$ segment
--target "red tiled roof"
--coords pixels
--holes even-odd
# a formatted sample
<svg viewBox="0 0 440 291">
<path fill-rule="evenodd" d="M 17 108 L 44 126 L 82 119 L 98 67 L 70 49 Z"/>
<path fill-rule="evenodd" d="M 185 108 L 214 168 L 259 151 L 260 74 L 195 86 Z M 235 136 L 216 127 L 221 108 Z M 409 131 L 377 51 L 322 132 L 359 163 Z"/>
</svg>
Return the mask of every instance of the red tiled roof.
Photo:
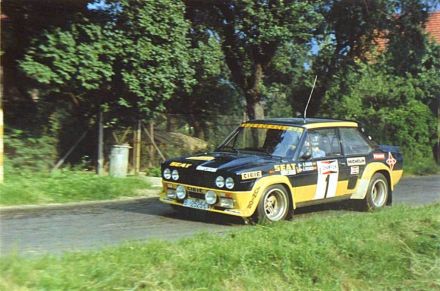
<svg viewBox="0 0 440 291">
<path fill-rule="evenodd" d="M 438 43 L 440 43 L 440 11 L 436 11 L 429 14 L 428 18 L 425 24 L 425 31 Z M 379 53 L 384 51 L 387 47 L 389 40 L 387 37 L 387 33 L 385 32 L 379 32 L 377 37 L 374 40 L 376 45 L 377 51 Z"/>
<path fill-rule="evenodd" d="M 440 42 L 440 11 L 438 11 L 436 12 L 430 13 L 430 14 L 426 23 L 426 32 L 428 32 L 439 44 Z"/>
</svg>

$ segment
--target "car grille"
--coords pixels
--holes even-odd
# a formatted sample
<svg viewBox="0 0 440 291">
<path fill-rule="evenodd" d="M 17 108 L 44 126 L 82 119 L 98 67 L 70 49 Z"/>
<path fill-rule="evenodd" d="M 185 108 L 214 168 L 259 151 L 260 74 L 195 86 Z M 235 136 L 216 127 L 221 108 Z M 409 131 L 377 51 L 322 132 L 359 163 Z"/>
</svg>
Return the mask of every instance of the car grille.
<svg viewBox="0 0 440 291">
<path fill-rule="evenodd" d="M 201 193 L 194 192 L 190 191 L 188 194 L 189 197 L 193 198 L 200 199 L 204 200 L 205 198 L 205 194 Z"/>
</svg>

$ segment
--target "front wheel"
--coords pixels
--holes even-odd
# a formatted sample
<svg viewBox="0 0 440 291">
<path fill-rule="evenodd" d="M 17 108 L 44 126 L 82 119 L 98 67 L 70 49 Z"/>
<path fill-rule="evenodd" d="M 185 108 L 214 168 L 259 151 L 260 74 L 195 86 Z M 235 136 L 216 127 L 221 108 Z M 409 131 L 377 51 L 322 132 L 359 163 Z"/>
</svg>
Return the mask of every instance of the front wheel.
<svg viewBox="0 0 440 291">
<path fill-rule="evenodd" d="M 254 218 L 257 222 L 262 223 L 267 223 L 274 222 L 286 219 L 291 211 L 289 201 L 288 192 L 284 186 L 280 185 L 274 185 L 267 188 L 261 198 L 258 205 Z"/>
<path fill-rule="evenodd" d="M 363 201 L 363 205 L 366 210 L 373 210 L 378 209 L 384 207 L 387 202 L 389 194 L 389 187 L 388 182 L 384 175 L 377 172 L 372 178 L 369 185 L 366 196 Z"/>
</svg>

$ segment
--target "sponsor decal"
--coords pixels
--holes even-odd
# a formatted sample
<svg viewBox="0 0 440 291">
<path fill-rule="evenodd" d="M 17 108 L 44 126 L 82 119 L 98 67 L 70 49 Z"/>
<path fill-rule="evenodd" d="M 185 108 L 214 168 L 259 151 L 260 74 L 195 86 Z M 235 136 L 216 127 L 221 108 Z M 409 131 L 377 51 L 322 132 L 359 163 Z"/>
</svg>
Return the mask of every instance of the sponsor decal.
<svg viewBox="0 0 440 291">
<path fill-rule="evenodd" d="M 188 163 L 172 162 L 170 164 L 171 167 L 186 168 L 190 167 L 193 164 Z"/>
<path fill-rule="evenodd" d="M 332 197 L 336 195 L 339 171 L 338 164 L 338 160 L 329 160 L 325 161 L 317 161 L 318 174 L 318 178 L 316 190 L 315 195 L 315 199 L 322 199 Z"/>
<path fill-rule="evenodd" d="M 207 167 L 200 165 L 196 167 L 196 170 L 211 172 L 216 172 L 217 170 L 217 168 Z"/>
<path fill-rule="evenodd" d="M 249 172 L 243 173 L 241 174 L 241 178 L 242 180 L 246 180 L 258 178 L 262 177 L 262 171 L 252 171 L 254 172 Z"/>
<path fill-rule="evenodd" d="M 396 163 L 398 162 L 396 160 L 392 155 L 390 151 L 387 159 L 386 162 L 386 164 L 389 166 L 391 171 L 393 171 L 393 169 Z"/>
<path fill-rule="evenodd" d="M 327 161 L 324 161 L 318 162 L 318 173 L 321 174 L 325 175 L 333 173 L 338 173 L 338 164 L 337 160 L 331 160 Z"/>
<path fill-rule="evenodd" d="M 257 196 L 260 189 L 260 187 L 258 187 L 253 191 L 251 199 L 248 204 L 247 208 L 250 209 L 251 209 L 255 199 L 256 199 Z"/>
<path fill-rule="evenodd" d="M 350 166 L 354 166 L 365 165 L 366 163 L 365 157 L 356 157 L 352 158 L 347 158 L 347 165 Z"/>
<path fill-rule="evenodd" d="M 374 153 L 373 155 L 373 159 L 376 160 L 384 160 L 385 158 L 385 154 L 383 153 Z"/>
<path fill-rule="evenodd" d="M 194 157 L 187 157 L 186 159 L 190 160 L 194 160 L 209 161 L 214 159 L 214 157 L 210 156 L 196 156 Z"/>
<path fill-rule="evenodd" d="M 350 174 L 353 175 L 358 175 L 359 173 L 359 166 L 351 166 L 350 169 Z"/>
<path fill-rule="evenodd" d="M 274 171 L 276 172 L 280 172 L 281 175 L 295 175 L 296 173 L 296 168 L 294 163 L 290 163 L 286 164 L 274 165 Z"/>
<path fill-rule="evenodd" d="M 302 132 L 303 130 L 302 128 L 296 127 L 279 125 L 267 124 L 249 123 L 244 123 L 240 125 L 242 126 L 240 127 L 249 128 L 255 128 L 270 129 L 274 129 L 286 131 L 286 130 L 291 131 Z"/>
<path fill-rule="evenodd" d="M 317 165 L 316 162 L 305 162 L 301 163 L 298 163 L 296 168 L 296 172 L 298 173 L 310 171 L 315 171 L 317 169 Z"/>
</svg>

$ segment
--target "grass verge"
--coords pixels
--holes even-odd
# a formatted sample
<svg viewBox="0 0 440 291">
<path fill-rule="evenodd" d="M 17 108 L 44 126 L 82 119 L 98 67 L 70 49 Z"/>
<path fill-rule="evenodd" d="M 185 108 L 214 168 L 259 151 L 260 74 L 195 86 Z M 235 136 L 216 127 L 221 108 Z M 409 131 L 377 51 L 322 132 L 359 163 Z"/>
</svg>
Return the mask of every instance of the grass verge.
<svg viewBox="0 0 440 291">
<path fill-rule="evenodd" d="M 425 159 L 408 160 L 408 161 L 404 160 L 404 175 L 427 175 L 440 174 L 440 165 L 436 164 L 436 163 L 433 159 L 425 158 Z"/>
<path fill-rule="evenodd" d="M 92 173 L 77 171 L 61 171 L 50 174 L 40 173 L 31 173 L 13 174 L 6 177 L 5 184 L 0 185 L 0 205 L 40 204 L 49 203 L 58 203 L 94 200 L 101 200 L 110 199 L 127 196 L 137 196 L 142 195 L 142 190 L 148 188 L 149 184 L 137 177 L 117 178 L 106 176 L 98 176 Z"/>
<path fill-rule="evenodd" d="M 1 275 L 0 288 L 7 290 L 19 289 L 68 290 L 107 290 L 111 289 L 136 290 L 140 289 L 155 290 L 312 290 L 349 290 L 398 289 L 431 290 L 440 288 L 440 204 L 416 208 L 399 206 L 374 213 L 352 213 L 324 216 L 318 213 L 306 218 L 272 225 L 242 228 L 219 237 L 215 235 L 201 234 L 193 238 L 172 243 L 159 241 L 148 243 L 130 243 L 100 251 L 72 253 L 58 257 L 48 256 L 32 259 L 27 259 L 15 256 L 3 257 L 0 264 Z"/>
</svg>

